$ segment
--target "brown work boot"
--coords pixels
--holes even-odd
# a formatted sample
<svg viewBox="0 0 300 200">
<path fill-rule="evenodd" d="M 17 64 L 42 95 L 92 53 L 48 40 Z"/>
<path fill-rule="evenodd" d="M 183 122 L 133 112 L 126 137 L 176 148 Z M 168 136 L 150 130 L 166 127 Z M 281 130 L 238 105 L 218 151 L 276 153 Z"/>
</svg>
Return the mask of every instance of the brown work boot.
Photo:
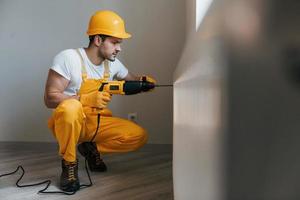
<svg viewBox="0 0 300 200">
<path fill-rule="evenodd" d="M 78 150 L 82 156 L 83 156 L 87 159 L 89 168 L 92 171 L 102 172 L 107 171 L 107 168 L 105 164 L 102 159 L 101 160 L 100 154 L 97 149 L 96 144 L 93 142 L 84 142 L 78 145 Z"/>
<path fill-rule="evenodd" d="M 61 190 L 68 192 L 74 192 L 78 190 L 79 190 L 80 186 L 78 175 L 78 161 L 71 162 L 65 161 L 63 158 L 62 163 L 62 171 L 60 179 L 60 186 Z"/>
</svg>

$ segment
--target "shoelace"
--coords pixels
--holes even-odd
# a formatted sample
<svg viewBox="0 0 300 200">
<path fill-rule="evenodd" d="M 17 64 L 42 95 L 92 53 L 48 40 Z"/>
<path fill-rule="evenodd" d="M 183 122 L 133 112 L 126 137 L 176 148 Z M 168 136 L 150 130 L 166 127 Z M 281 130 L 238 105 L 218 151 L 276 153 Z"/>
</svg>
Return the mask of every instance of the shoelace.
<svg viewBox="0 0 300 200">
<path fill-rule="evenodd" d="M 75 173 L 75 169 L 76 165 L 72 165 L 68 166 L 68 180 L 71 181 L 76 181 L 75 175 L 74 171 Z"/>
</svg>

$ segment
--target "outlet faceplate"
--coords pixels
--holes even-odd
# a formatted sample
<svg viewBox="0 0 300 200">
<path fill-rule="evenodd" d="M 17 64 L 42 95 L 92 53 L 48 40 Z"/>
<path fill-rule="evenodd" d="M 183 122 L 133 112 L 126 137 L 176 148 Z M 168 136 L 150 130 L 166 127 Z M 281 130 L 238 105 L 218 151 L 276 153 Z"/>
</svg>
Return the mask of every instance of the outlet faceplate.
<svg viewBox="0 0 300 200">
<path fill-rule="evenodd" d="M 135 112 L 133 113 L 128 113 L 128 117 L 127 115 L 128 120 L 135 122 L 137 122 L 137 113 Z"/>
</svg>

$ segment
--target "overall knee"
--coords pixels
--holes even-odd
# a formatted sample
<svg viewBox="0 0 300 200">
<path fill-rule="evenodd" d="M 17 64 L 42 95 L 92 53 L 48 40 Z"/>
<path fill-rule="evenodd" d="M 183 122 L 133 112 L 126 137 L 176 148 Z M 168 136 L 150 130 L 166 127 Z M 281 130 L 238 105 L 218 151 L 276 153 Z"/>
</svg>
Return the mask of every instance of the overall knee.
<svg viewBox="0 0 300 200">
<path fill-rule="evenodd" d="M 130 143 L 134 145 L 135 147 L 135 149 L 137 149 L 144 145 L 146 142 L 148 138 L 148 136 L 147 131 L 143 128 L 139 126 L 134 124 L 135 125 L 129 126 L 126 132 L 128 132 L 123 135 L 123 139 L 127 142 L 125 143 Z"/>
<path fill-rule="evenodd" d="M 74 99 L 67 99 L 60 103 L 56 110 L 56 114 L 55 112 L 56 117 L 60 117 L 61 118 L 67 123 L 72 123 L 77 120 L 82 119 L 83 115 L 83 112 L 82 105 L 78 100 Z"/>
<path fill-rule="evenodd" d="M 142 146 L 143 145 L 147 142 L 148 138 L 148 134 L 146 130 L 143 128 L 141 126 L 139 131 L 138 132 L 139 142 Z"/>
</svg>

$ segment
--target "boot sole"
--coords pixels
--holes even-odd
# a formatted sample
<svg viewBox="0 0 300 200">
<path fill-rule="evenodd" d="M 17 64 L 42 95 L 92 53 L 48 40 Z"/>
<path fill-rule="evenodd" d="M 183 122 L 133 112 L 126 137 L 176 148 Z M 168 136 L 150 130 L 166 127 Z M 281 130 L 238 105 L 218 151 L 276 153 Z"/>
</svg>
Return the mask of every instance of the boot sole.
<svg viewBox="0 0 300 200">
<path fill-rule="evenodd" d="M 60 188 L 62 191 L 69 192 L 75 192 L 79 190 L 80 188 L 80 184 L 79 183 L 74 186 L 60 186 Z"/>
</svg>

